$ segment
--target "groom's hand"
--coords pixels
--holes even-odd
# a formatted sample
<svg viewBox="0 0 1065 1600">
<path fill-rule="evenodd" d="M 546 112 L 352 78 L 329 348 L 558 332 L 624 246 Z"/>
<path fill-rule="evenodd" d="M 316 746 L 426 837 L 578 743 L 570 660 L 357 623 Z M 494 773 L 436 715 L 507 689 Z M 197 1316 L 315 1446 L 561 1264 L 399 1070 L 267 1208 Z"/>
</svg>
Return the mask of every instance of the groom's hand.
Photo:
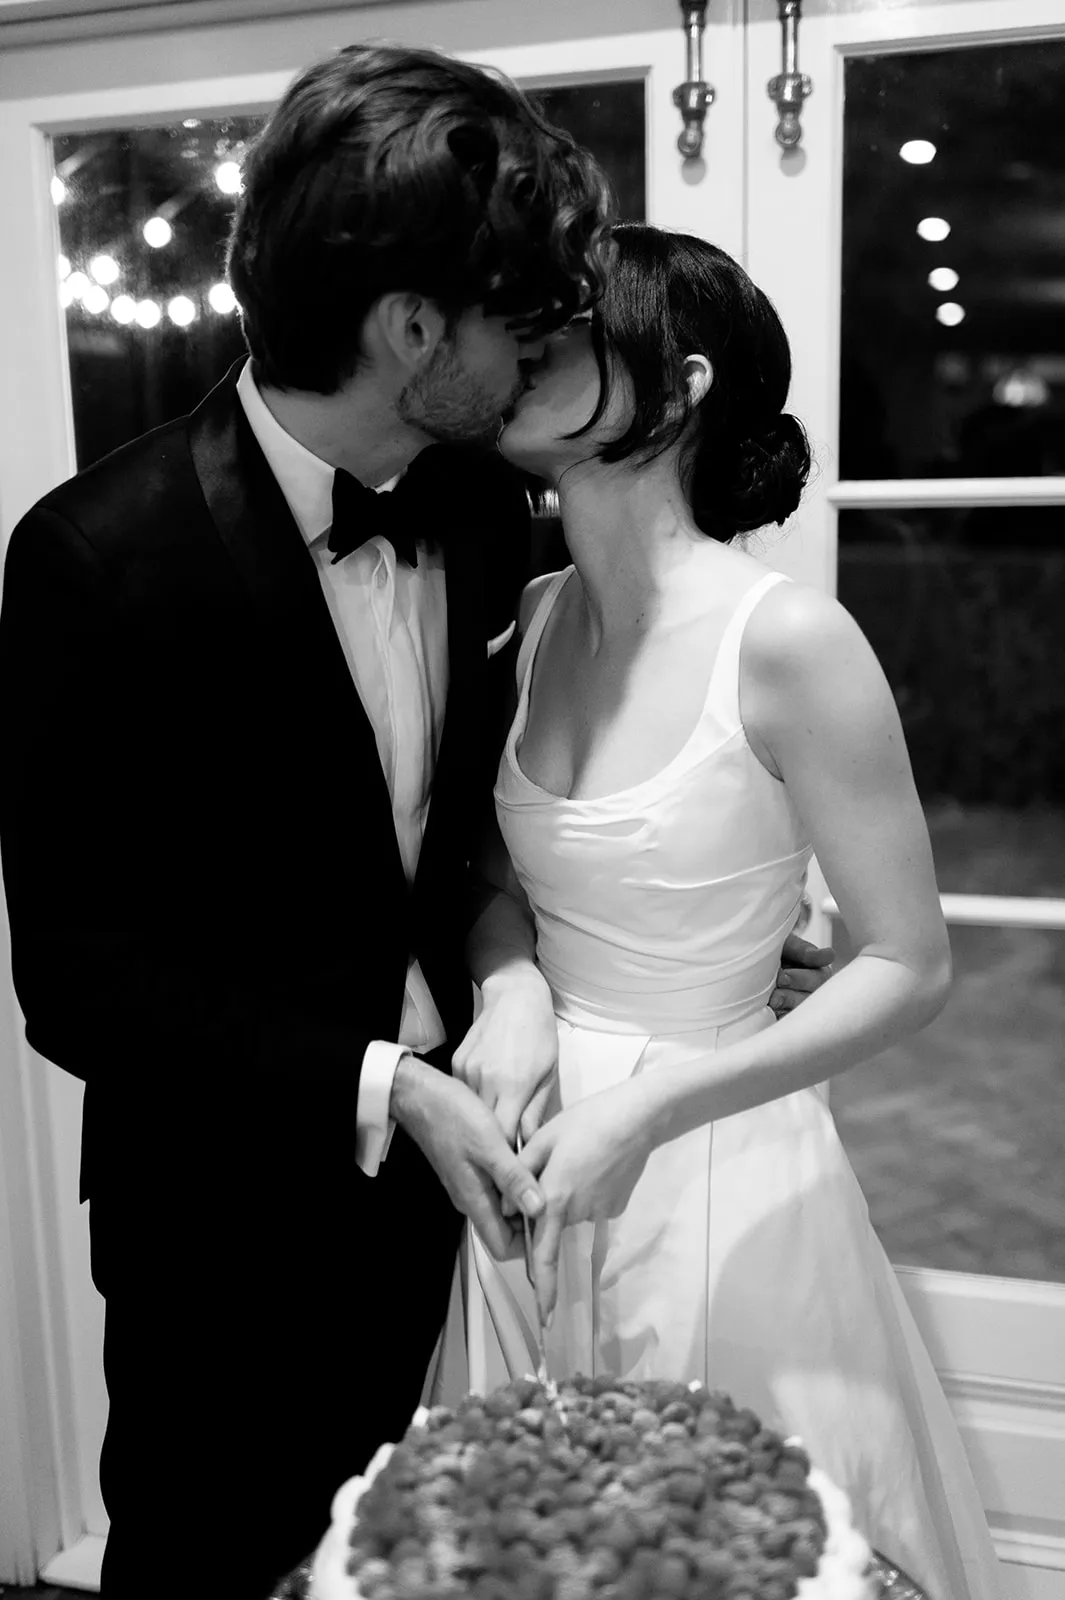
<svg viewBox="0 0 1065 1600">
<path fill-rule="evenodd" d="M 507 1143 L 495 1117 L 470 1089 L 412 1055 L 400 1060 L 393 1083 L 389 1114 L 417 1143 L 436 1172 L 458 1210 L 469 1219 L 493 1255 L 499 1260 L 513 1252 L 515 1232 L 500 1208 L 502 1199 L 511 1211 L 535 1220 L 544 1210 L 544 1200 L 538 1184 Z"/>
<path fill-rule="evenodd" d="M 831 947 L 818 948 L 793 932 L 786 940 L 781 953 L 781 966 L 777 976 L 776 985 L 768 1003 L 778 1018 L 791 1011 L 826 982 L 831 975 L 835 952 Z"/>
</svg>

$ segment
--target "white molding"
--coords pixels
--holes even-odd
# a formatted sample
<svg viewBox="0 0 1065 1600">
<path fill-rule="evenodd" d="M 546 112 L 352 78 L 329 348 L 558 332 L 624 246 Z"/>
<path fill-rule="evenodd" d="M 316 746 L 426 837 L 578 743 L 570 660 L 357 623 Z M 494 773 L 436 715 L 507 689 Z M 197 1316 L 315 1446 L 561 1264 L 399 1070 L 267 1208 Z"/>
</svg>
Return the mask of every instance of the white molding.
<svg viewBox="0 0 1065 1600">
<path fill-rule="evenodd" d="M 939 1375 L 966 1448 L 999 1558 L 1012 1569 L 1004 1584 L 1012 1600 L 1065 1600 L 1065 1505 L 1060 1488 L 1065 1482 L 1065 1344 L 1060 1335 L 1065 1312 L 1065 1285 L 897 1267 L 897 1277 Z"/>
<path fill-rule="evenodd" d="M 1065 1386 L 1065 1284 L 943 1271 L 935 1269 L 898 1266 L 895 1273 L 938 1372 L 949 1382 L 1011 1383 L 1044 1387 L 1049 1398 Z"/>
<path fill-rule="evenodd" d="M 1010 1563 L 1065 1573 L 1065 1537 L 1052 1534 L 1042 1534 L 999 1528 L 993 1532 L 995 1548 L 1000 1560 Z"/>
<path fill-rule="evenodd" d="M 1018 1379 L 948 1370 L 939 1374 L 945 1393 L 961 1402 L 992 1405 L 1058 1416 L 1060 1429 L 1065 1433 L 1065 1384 L 1027 1379 Z"/>
<path fill-rule="evenodd" d="M 978 926 L 1065 931 L 1065 899 L 965 894 L 941 894 L 940 900 L 945 922 L 955 926 Z M 831 894 L 820 900 L 821 911 L 827 916 L 840 916 L 839 908 Z"/>
<path fill-rule="evenodd" d="M 28 1197 L 26 1162 L 26 1119 L 17 1064 L 17 1052 L 6 1036 L 4 1056 L 0 1063 L 0 1439 L 5 1441 L 0 1454 L 0 1580 L 31 1584 L 36 1577 L 37 1561 L 34 1492 L 41 1482 L 32 1457 L 37 1430 L 31 1428 L 29 1414 L 33 1399 L 43 1400 L 47 1416 L 47 1394 L 41 1370 L 29 1374 L 24 1360 L 27 1324 L 34 1321 L 39 1328 L 39 1296 L 31 1238 L 27 1235 L 24 1212 Z M 53 1463 L 46 1463 L 46 1483 Z"/>
<path fill-rule="evenodd" d="M 104 5 L 98 0 L 0 0 L 0 49 L 178 29 L 184 30 L 213 25 L 260 21 L 267 18 L 305 17 L 309 9 L 322 14 L 340 10 L 369 9 L 388 4 L 393 0 L 336 0 L 312 6 L 305 0 L 108 0 Z"/>
<path fill-rule="evenodd" d="M 252 114 L 268 108 L 280 98 L 298 68 L 290 70 L 212 77 L 166 83 L 151 83 L 36 97 L 9 102 L 5 109 L 19 126 L 46 134 L 87 131 L 99 127 L 142 126 L 167 123 L 178 116 L 222 116 L 234 113 Z"/>
<path fill-rule="evenodd" d="M 827 499 L 837 510 L 858 509 L 903 509 L 1065 505 L 1065 476 L 1042 477 L 867 480 L 838 481 L 827 490 Z"/>
<path fill-rule="evenodd" d="M 106 1539 L 98 1535 L 86 1534 L 56 1556 L 41 1571 L 42 1581 L 56 1586 L 97 1593 L 100 1589 L 102 1561 L 106 1543 Z"/>
</svg>

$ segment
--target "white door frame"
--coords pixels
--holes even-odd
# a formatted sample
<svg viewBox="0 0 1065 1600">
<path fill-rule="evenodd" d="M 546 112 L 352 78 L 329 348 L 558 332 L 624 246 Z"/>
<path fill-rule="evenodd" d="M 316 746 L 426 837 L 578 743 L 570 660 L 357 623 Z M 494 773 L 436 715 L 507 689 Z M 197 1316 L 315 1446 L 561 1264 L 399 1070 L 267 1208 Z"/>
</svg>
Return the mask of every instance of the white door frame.
<svg viewBox="0 0 1065 1600">
<path fill-rule="evenodd" d="M 776 303 L 792 342 L 796 373 L 790 404 L 809 427 L 819 467 L 798 519 L 799 533 L 779 550 L 780 564 L 834 593 L 836 570 L 836 512 L 845 507 L 918 507 L 934 505 L 1065 504 L 1065 479 L 840 481 L 837 463 L 843 165 L 843 73 L 847 56 L 1032 38 L 1065 38 L 1065 17 L 1059 0 L 900 0 L 838 0 L 828 8 L 816 4 L 800 25 L 800 63 L 813 80 L 813 92 L 803 107 L 802 155 L 783 157 L 774 140 L 776 113 L 764 85 L 780 68 L 780 31 L 775 0 L 749 0 L 747 266 Z M 899 1277 L 963 1429 L 1011 1596 L 1034 1600 L 1065 1600 L 1065 1286 L 917 1269 L 900 1269 Z M 1065 900 L 944 895 L 947 922 L 1065 929 Z M 822 911 L 835 909 L 825 895 Z"/>
<path fill-rule="evenodd" d="M 0 1483 L 16 1486 L 15 1496 L 0 1496 L 0 1580 L 32 1581 L 39 1569 L 49 1581 L 97 1587 L 105 1524 L 95 1473 L 102 1424 L 99 1306 L 87 1278 L 87 1223 L 74 1191 L 81 1086 L 33 1054 L 25 1044 L 6 959 L 0 950 L 0 1356 Z M 58 225 L 49 193 L 51 135 L 91 128 L 164 123 L 185 116 L 209 117 L 263 111 L 279 98 L 292 74 L 285 72 L 210 77 L 0 102 L 0 212 L 20 249 L 0 252 L 0 308 L 18 307 L 17 315 L 0 314 L 0 549 L 23 511 L 76 468 L 64 319 L 57 295 Z M 638 76 L 647 84 L 647 184 L 649 220 L 714 237 L 736 253 L 742 251 L 744 91 L 740 0 L 725 0 L 707 31 L 707 68 L 717 94 L 706 123 L 706 169 L 685 171 L 675 145 L 681 126 L 671 90 L 684 76 L 684 42 L 678 9 L 676 26 L 618 35 L 608 29 L 615 0 L 586 0 L 588 38 L 465 51 L 466 58 L 498 67 L 529 87 Z M 0 905 L 0 932 L 6 941 L 6 911 Z"/>
</svg>

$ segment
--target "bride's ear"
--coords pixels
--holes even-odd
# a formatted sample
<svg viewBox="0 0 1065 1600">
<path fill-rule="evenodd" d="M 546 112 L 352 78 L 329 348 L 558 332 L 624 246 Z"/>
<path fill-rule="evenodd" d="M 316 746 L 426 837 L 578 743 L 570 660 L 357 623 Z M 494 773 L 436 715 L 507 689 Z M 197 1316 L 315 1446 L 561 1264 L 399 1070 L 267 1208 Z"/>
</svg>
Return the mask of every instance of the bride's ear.
<svg viewBox="0 0 1065 1600">
<path fill-rule="evenodd" d="M 687 387 L 689 407 L 693 409 L 701 402 L 713 383 L 713 369 L 708 359 L 702 354 L 691 354 L 684 361 L 684 374 Z"/>
</svg>

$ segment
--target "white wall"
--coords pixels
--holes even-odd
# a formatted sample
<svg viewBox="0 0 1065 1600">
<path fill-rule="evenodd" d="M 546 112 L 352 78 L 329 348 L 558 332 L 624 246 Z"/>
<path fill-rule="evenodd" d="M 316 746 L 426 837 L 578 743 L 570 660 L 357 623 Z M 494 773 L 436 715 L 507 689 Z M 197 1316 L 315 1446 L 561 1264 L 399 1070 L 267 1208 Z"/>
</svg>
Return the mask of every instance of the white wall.
<svg viewBox="0 0 1065 1600">
<path fill-rule="evenodd" d="M 169 26 L 160 31 L 0 48 L 0 100 L 75 92 L 88 86 L 101 89 L 148 82 L 179 82 L 226 75 L 291 70 L 339 46 L 361 39 L 386 37 L 402 43 L 439 45 L 460 54 L 549 40 L 565 40 L 677 29 L 677 81 L 683 78 L 683 43 L 676 0 L 535 0 L 413 0 L 400 4 L 353 5 L 302 11 L 300 15 L 264 15 L 269 6 L 257 0 L 249 20 L 209 22 L 196 28 Z M 182 6 L 160 6 L 158 16 L 193 15 L 198 0 L 183 0 Z M 0 12 L 0 47 L 6 44 L 3 17 Z M 224 16 L 224 9 L 211 7 L 211 15 Z"/>
</svg>

